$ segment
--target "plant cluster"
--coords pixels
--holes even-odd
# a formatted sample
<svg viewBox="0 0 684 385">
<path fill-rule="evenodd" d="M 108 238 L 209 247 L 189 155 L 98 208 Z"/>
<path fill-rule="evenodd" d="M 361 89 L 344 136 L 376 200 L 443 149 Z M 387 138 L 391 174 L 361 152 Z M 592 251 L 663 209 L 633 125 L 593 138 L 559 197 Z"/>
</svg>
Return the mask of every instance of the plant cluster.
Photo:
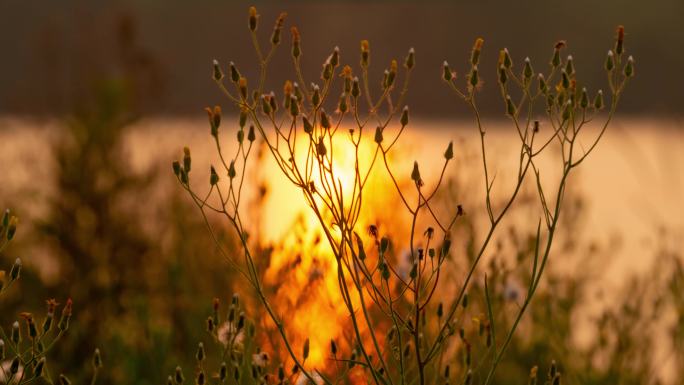
<svg viewBox="0 0 684 385">
<path fill-rule="evenodd" d="M 270 60 L 280 43 L 285 13 L 275 21 L 267 50 L 262 47 L 258 33 L 260 22 L 256 8 L 251 7 L 248 16 L 248 26 L 258 61 L 259 79 L 250 83 L 233 62 L 226 67 L 214 61 L 213 80 L 239 112 L 236 153 L 230 157 L 222 148 L 222 108 L 207 108 L 210 131 L 216 146 L 219 164 L 211 167 L 206 195 L 191 187 L 192 156 L 186 146 L 182 160 L 173 162 L 173 172 L 202 214 L 213 236 L 214 230 L 207 215 L 213 213 L 222 216 L 240 237 L 243 257 L 236 258 L 214 237 L 230 265 L 247 281 L 276 328 L 293 367 L 290 375 L 272 375 L 282 382 L 337 383 L 359 371 L 374 384 L 490 383 L 543 278 L 558 228 L 569 176 L 595 149 L 611 121 L 626 83 L 634 74 L 634 59 L 625 56 L 624 27 L 618 27 L 614 47 L 609 51 L 605 63 L 609 92 L 589 92 L 577 73 L 572 55 L 563 60 L 564 41 L 556 43 L 544 73 L 536 73 L 529 57 L 517 68 L 508 49 L 502 49 L 494 69 L 505 113 L 518 135 L 519 161 L 516 182 L 500 207 L 495 207 L 492 192 L 495 179 L 487 159 L 486 131 L 476 101 L 482 86 L 480 67 L 484 40 L 477 38 L 472 49 L 464 86 L 447 62 L 442 65 L 442 78 L 450 89 L 471 109 L 480 138 L 487 231 L 475 247 L 475 256 L 466 270 L 458 273 L 459 289 L 448 303 L 436 302 L 439 285 L 454 254 L 451 246 L 454 227 L 466 212 L 460 204 L 452 213 L 438 208 L 434 202 L 456 150 L 452 142 L 445 145 L 437 180 L 426 180 L 417 160 L 411 170 L 398 170 L 388 156 L 410 123 L 409 107 L 403 104 L 417 56 L 411 48 L 400 65 L 393 59 L 382 73 L 379 90 L 372 88 L 370 42 L 361 40 L 358 70 L 344 64 L 338 47 L 323 62 L 319 84 L 308 85 L 300 66 L 304 50 L 298 28 L 291 28 L 291 56 L 297 81 L 285 80 L 281 95 L 264 89 Z M 286 329 L 287 320 L 272 308 L 248 235 L 249 221 L 241 212 L 242 192 L 252 150 L 258 137 L 279 169 L 297 189 L 315 217 L 335 263 L 335 272 L 352 337 L 347 341 L 331 341 L 328 368 L 308 367 L 309 339 L 295 347 Z M 497 325 L 495 315 L 505 310 L 494 308 L 486 273 L 483 280 L 484 296 L 482 303 L 469 305 L 468 293 L 499 225 L 516 203 L 527 178 L 534 182 L 541 212 L 533 242 L 532 257 L 527 262 L 530 273 L 511 325 Z M 369 174 L 377 169 L 386 174 L 409 219 L 409 239 L 391 239 L 376 227 L 361 228 L 360 222 Z M 536 159 L 553 147 L 559 149 L 561 177 L 550 190 Z M 337 143 L 346 142 L 355 156 L 352 189 L 343 188 Z M 590 122 L 601 119 L 599 133 L 591 137 L 587 148 L 579 144 Z M 399 269 L 401 258 L 394 245 L 407 245 L 410 268 L 406 274 Z M 257 382 L 266 383 L 275 369 L 266 362 L 265 369 L 257 372 Z M 359 156 L 361 146 L 373 146 L 372 160 L 364 163 Z M 242 367 L 243 362 L 229 353 L 225 367 Z M 560 383 L 560 372 L 552 368 L 549 382 Z M 480 316 L 474 324 L 464 322 L 475 314 Z M 409 188 L 404 187 L 402 174 L 410 180 Z"/>
<path fill-rule="evenodd" d="M 32 313 L 26 312 L 19 313 L 19 318 L 12 324 L 9 336 L 5 333 L 4 327 L 0 329 L 0 382 L 6 384 L 27 384 L 32 383 L 69 385 L 71 381 L 63 373 L 54 379 L 51 375 L 47 363 L 47 355 L 67 331 L 71 320 L 73 304 L 71 299 L 67 300 L 61 312 L 59 319 L 55 318 L 59 303 L 54 299 L 48 299 L 46 314 L 40 327 Z M 0 226 L 0 252 L 4 249 L 14 237 L 17 230 L 18 218 L 6 210 L 3 216 Z M 1 270 L 2 286 L 0 294 L 4 294 L 20 277 L 22 266 L 21 260 L 17 258 L 10 271 L 8 276 Z M 92 366 L 93 371 L 91 384 L 95 384 L 98 372 L 102 366 L 100 351 L 96 349 L 93 356 Z"/>
</svg>

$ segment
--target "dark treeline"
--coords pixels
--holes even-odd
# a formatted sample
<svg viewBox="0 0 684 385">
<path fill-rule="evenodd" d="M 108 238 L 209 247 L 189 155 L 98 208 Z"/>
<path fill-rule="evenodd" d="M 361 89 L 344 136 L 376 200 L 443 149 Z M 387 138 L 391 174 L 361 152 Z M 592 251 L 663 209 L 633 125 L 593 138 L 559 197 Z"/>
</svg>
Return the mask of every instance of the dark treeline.
<svg viewBox="0 0 684 385">
<path fill-rule="evenodd" d="M 394 56 L 401 60 L 410 46 L 416 48 L 417 66 L 408 101 L 415 114 L 438 117 L 458 116 L 461 111 L 439 79 L 441 63 L 446 59 L 462 78 L 472 43 L 479 35 L 485 39 L 481 72 L 486 87 L 494 87 L 496 79 L 494 71 L 498 50 L 507 46 L 520 69 L 525 56 L 531 57 L 535 70 L 546 70 L 554 42 L 560 39 L 568 40 L 567 54 L 575 54 L 577 69 L 590 84 L 602 84 L 604 48 L 613 38 L 615 25 L 624 24 L 627 29 L 627 50 L 638 58 L 637 71 L 649 75 L 636 78 L 622 104 L 622 110 L 634 114 L 680 115 L 684 91 L 676 75 L 684 66 L 684 54 L 677 47 L 684 37 L 678 25 L 684 12 L 684 3 L 678 0 L 659 0 L 649 3 L 613 0 L 598 2 L 587 0 L 556 2 L 536 0 L 524 2 L 473 1 L 450 1 L 310 2 L 255 2 L 261 15 L 261 32 L 266 45 L 275 18 L 281 10 L 288 11 L 287 25 L 297 24 L 303 36 L 304 64 L 308 82 L 319 81 L 320 65 L 335 45 L 340 45 L 343 63 L 358 64 L 359 40 L 370 39 L 374 84 L 379 84 L 383 71 Z M 110 71 L 112 58 L 120 56 L 116 42 L 126 33 L 148 49 L 149 56 L 132 55 L 131 60 L 147 61 L 155 71 L 145 76 L 151 87 L 167 86 L 143 106 L 142 114 L 201 114 L 201 107 L 223 101 L 211 80 L 211 60 L 217 58 L 223 63 L 234 60 L 244 73 L 253 78 L 253 54 L 246 28 L 246 15 L 249 2 L 228 2 L 215 0 L 179 1 L 81 1 L 54 2 L 42 0 L 26 2 L 10 0 L 0 4 L 0 45 L 3 59 L 0 63 L 0 114 L 63 115 L 89 97 L 87 91 L 100 75 Z M 283 80 L 295 77 L 289 62 L 289 26 L 281 48 L 274 59 L 269 87 L 280 92 Z M 496 92 L 483 93 L 480 103 L 485 111 L 498 114 L 503 107 Z M 245 15 L 245 23 L 236 23 L 241 14 Z"/>
</svg>

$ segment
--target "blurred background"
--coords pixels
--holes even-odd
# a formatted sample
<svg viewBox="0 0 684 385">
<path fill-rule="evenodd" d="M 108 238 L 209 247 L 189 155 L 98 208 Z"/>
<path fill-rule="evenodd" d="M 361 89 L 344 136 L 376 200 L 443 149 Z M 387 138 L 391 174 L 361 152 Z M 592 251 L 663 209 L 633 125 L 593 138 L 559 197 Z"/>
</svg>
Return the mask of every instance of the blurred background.
<svg viewBox="0 0 684 385">
<path fill-rule="evenodd" d="M 478 162 L 477 140 L 469 111 L 450 94 L 439 77 L 444 59 L 462 76 L 474 38 L 484 37 L 481 106 L 492 129 L 493 163 L 501 166 L 503 182 L 515 137 L 505 123 L 494 71 L 498 50 L 506 46 L 517 64 L 529 56 L 535 69 L 546 68 L 556 40 L 567 40 L 566 54 L 573 54 L 578 72 L 594 90 L 606 86 L 603 62 L 617 24 L 625 24 L 627 53 L 635 56 L 637 73 L 623 97 L 616 120 L 588 166 L 579 173 L 567 205 L 566 239 L 559 241 L 560 264 L 549 273 L 549 283 L 529 321 L 536 333 L 524 333 L 514 344 L 500 384 L 523 382 L 530 367 L 557 359 L 566 371 L 578 373 L 569 383 L 604 384 L 681 383 L 684 370 L 684 291 L 682 261 L 684 230 L 684 133 L 683 32 L 684 4 L 681 0 L 630 1 L 397 1 L 103 1 L 2 0 L 0 10 L 0 208 L 10 208 L 22 218 L 17 240 L 1 256 L 5 267 L 20 254 L 27 267 L 19 288 L 2 298 L 1 326 L 7 329 L 21 310 L 40 312 L 47 298 L 74 298 L 75 316 L 70 335 L 57 349 L 55 369 L 88 376 L 89 355 L 96 346 L 102 349 L 106 367 L 100 383 L 160 384 L 177 363 L 192 363 L 196 342 L 207 338 L 203 322 L 210 313 L 213 296 L 225 301 L 243 285 L 219 255 L 198 212 L 174 180 L 169 166 L 186 144 L 192 147 L 198 170 L 214 162 L 204 106 L 224 104 L 228 131 L 237 124 L 211 77 L 211 60 L 234 61 L 248 79 L 256 77 L 256 62 L 246 26 L 248 5 L 259 7 L 262 38 L 267 41 L 273 21 L 282 10 L 288 12 L 287 26 L 297 25 L 302 35 L 304 72 L 310 80 L 318 79 L 321 64 L 335 45 L 341 48 L 342 63 L 357 66 L 360 39 L 371 41 L 373 81 L 378 84 L 392 57 L 402 60 L 410 46 L 415 48 L 417 64 L 408 97 L 415 132 L 430 137 L 423 146 L 406 145 L 399 150 L 421 159 L 431 157 L 434 147 L 455 139 L 462 163 L 452 175 L 454 195 L 444 197 L 446 206 L 458 199 L 473 218 L 482 213 L 481 198 L 463 192 L 482 183 L 467 171 Z M 291 226 L 301 220 L 296 209 L 273 212 L 287 196 L 264 160 L 250 178 L 250 206 L 264 271 L 276 252 L 297 259 L 288 237 L 307 228 Z M 280 92 L 284 80 L 294 77 L 289 55 L 289 28 L 271 66 L 267 87 Z M 324 286 L 313 286 L 314 295 L 291 283 L 288 297 L 271 281 L 272 294 L 281 300 L 281 308 L 326 297 Z M 530 227 L 510 225 L 501 240 L 522 239 Z M 234 246 L 237 240 L 225 224 L 215 219 L 221 241 Z M 465 239 L 477 238 L 477 223 L 463 229 Z M 255 323 L 269 330 L 254 306 Z M 515 221 L 528 219 L 529 212 L 523 206 Z M 241 292 L 250 306 L 250 292 Z"/>
</svg>

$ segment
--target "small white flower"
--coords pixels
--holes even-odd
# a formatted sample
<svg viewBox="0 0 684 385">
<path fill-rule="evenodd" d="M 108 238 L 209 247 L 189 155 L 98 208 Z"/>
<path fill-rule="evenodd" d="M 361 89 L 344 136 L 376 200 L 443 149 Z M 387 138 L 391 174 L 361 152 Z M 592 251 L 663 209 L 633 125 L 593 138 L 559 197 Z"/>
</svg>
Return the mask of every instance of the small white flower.
<svg viewBox="0 0 684 385">
<path fill-rule="evenodd" d="M 323 384 L 323 380 L 321 376 L 316 372 L 309 372 L 310 375 L 314 381 L 313 384 L 305 374 L 301 373 L 298 377 L 295 383 L 295 385 L 319 385 Z"/>
<path fill-rule="evenodd" d="M 234 349 L 241 349 L 243 344 L 244 338 L 244 331 L 236 331 L 236 327 L 233 323 L 225 322 L 217 329 L 217 337 L 220 342 L 227 347 L 232 343 Z"/>
<path fill-rule="evenodd" d="M 268 364 L 269 358 L 268 354 L 265 352 L 260 352 L 262 353 L 253 354 L 252 356 L 252 360 L 253 364 L 259 367 L 264 368 Z"/>
</svg>

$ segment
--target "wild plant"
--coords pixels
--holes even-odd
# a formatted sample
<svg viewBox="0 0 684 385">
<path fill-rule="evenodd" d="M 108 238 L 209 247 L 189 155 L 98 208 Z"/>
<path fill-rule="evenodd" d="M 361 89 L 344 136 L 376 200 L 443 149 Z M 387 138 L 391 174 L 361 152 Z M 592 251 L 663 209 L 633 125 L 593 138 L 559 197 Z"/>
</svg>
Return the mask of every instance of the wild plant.
<svg viewBox="0 0 684 385">
<path fill-rule="evenodd" d="M 0 327 L 0 383 L 11 384 L 45 383 L 52 384 L 56 382 L 62 385 L 67 385 L 72 382 L 63 374 L 55 378 L 51 377 L 47 361 L 47 355 L 65 334 L 68 330 L 72 315 L 73 305 L 71 299 L 67 300 L 61 312 L 61 316 L 57 320 L 56 313 L 59 304 L 54 298 L 46 301 L 47 308 L 44 320 L 40 326 L 37 325 L 34 315 L 28 312 L 19 313 L 19 318 L 12 325 L 9 337 L 5 332 L 4 328 Z M 16 234 L 18 222 L 18 218 L 6 210 L 0 224 L 0 253 L 9 244 Z M 22 260 L 17 257 L 8 275 L 4 271 L 0 271 L 1 286 L 0 295 L 4 294 L 20 277 L 22 268 Z M 96 349 L 93 356 L 91 384 L 95 384 L 98 372 L 102 366 L 100 351 Z"/>
<path fill-rule="evenodd" d="M 417 57 L 413 49 L 408 50 L 401 69 L 397 60 L 392 60 L 382 74 L 379 90 L 371 86 L 371 43 L 361 40 L 358 70 L 343 64 L 340 49 L 334 48 L 322 65 L 320 84 L 307 85 L 301 66 L 304 50 L 298 28 L 291 28 L 291 58 L 297 79 L 284 81 L 282 95 L 264 89 L 271 59 L 280 42 L 286 14 L 277 17 L 267 48 L 263 47 L 258 32 L 260 18 L 254 6 L 248 14 L 248 27 L 258 61 L 259 79 L 249 82 L 233 62 L 226 67 L 214 60 L 213 80 L 239 112 L 236 153 L 230 157 L 224 150 L 221 107 L 207 108 L 211 135 L 216 146 L 219 164 L 210 168 L 208 193 L 191 188 L 192 156 L 186 146 L 182 160 L 173 162 L 173 173 L 199 209 L 213 237 L 228 262 L 248 283 L 276 328 L 294 369 L 286 375 L 274 376 L 280 382 L 340 383 L 356 372 L 375 384 L 450 383 L 490 383 L 538 288 L 549 261 L 571 173 L 596 149 L 615 113 L 622 92 L 634 72 L 634 59 L 625 55 L 623 26 L 618 27 L 614 47 L 610 49 L 604 65 L 610 92 L 590 92 L 580 80 L 572 56 L 561 58 L 567 43 L 557 41 L 543 73 L 536 73 L 529 57 L 518 67 L 507 48 L 500 51 L 495 71 L 503 109 L 519 139 L 517 176 L 511 192 L 500 198 L 504 203 L 496 208 L 493 197 L 495 174 L 489 165 L 485 126 L 476 100 L 482 88 L 480 64 L 484 39 L 475 40 L 463 83 L 446 61 L 440 71 L 447 87 L 471 109 L 480 140 L 485 209 L 483 214 L 458 206 L 451 212 L 433 204 L 457 149 L 451 141 L 445 147 L 436 180 L 426 180 L 424 168 L 416 160 L 410 170 L 399 170 L 390 155 L 410 122 L 409 107 L 403 104 Z M 286 329 L 287 319 L 275 311 L 263 284 L 249 235 L 249 219 L 243 214 L 243 188 L 253 147 L 259 138 L 284 177 L 296 187 L 319 224 L 334 263 L 339 292 L 349 318 L 350 341 L 343 351 L 338 341 L 331 341 L 328 358 L 331 365 L 324 368 L 307 366 L 310 345 L 309 339 L 295 346 Z M 485 273 L 483 281 L 484 299 L 480 305 L 470 303 L 468 294 L 497 229 L 516 202 L 526 179 L 535 183 L 540 212 L 523 300 L 507 329 L 495 323 L 497 310 L 490 299 L 490 283 Z M 367 184 L 370 174 L 379 168 L 390 180 L 390 188 L 398 197 L 409 218 L 407 239 L 391 239 L 373 225 L 363 229 L 360 221 L 368 195 Z M 452 259 L 461 257 L 451 249 L 454 227 L 466 213 L 485 216 L 488 226 L 467 269 L 459 272 L 459 288 L 447 303 L 435 303 L 441 278 Z M 240 237 L 243 256 L 235 259 L 220 243 L 207 215 L 220 214 Z M 537 159 L 554 147 L 560 152 L 560 179 L 555 183 L 544 178 Z M 354 158 L 352 170 L 342 170 L 339 163 L 340 143 L 346 143 Z M 404 275 L 400 268 L 399 244 L 406 244 L 410 269 Z M 230 354 L 223 357 L 229 367 L 243 367 L 245 355 Z M 275 370 L 266 366 L 255 380 L 264 384 Z M 371 159 L 366 162 L 358 155 L 364 145 L 373 147 Z M 586 126 L 600 119 L 598 135 L 589 133 Z M 352 175 L 351 185 L 345 188 L 342 177 L 346 171 Z M 554 370 L 549 383 L 559 383 L 560 372 Z M 586 147 L 580 143 L 581 136 L 590 138 Z M 464 321 L 482 312 L 475 323 Z M 410 178 L 409 189 L 402 181 Z"/>
</svg>

